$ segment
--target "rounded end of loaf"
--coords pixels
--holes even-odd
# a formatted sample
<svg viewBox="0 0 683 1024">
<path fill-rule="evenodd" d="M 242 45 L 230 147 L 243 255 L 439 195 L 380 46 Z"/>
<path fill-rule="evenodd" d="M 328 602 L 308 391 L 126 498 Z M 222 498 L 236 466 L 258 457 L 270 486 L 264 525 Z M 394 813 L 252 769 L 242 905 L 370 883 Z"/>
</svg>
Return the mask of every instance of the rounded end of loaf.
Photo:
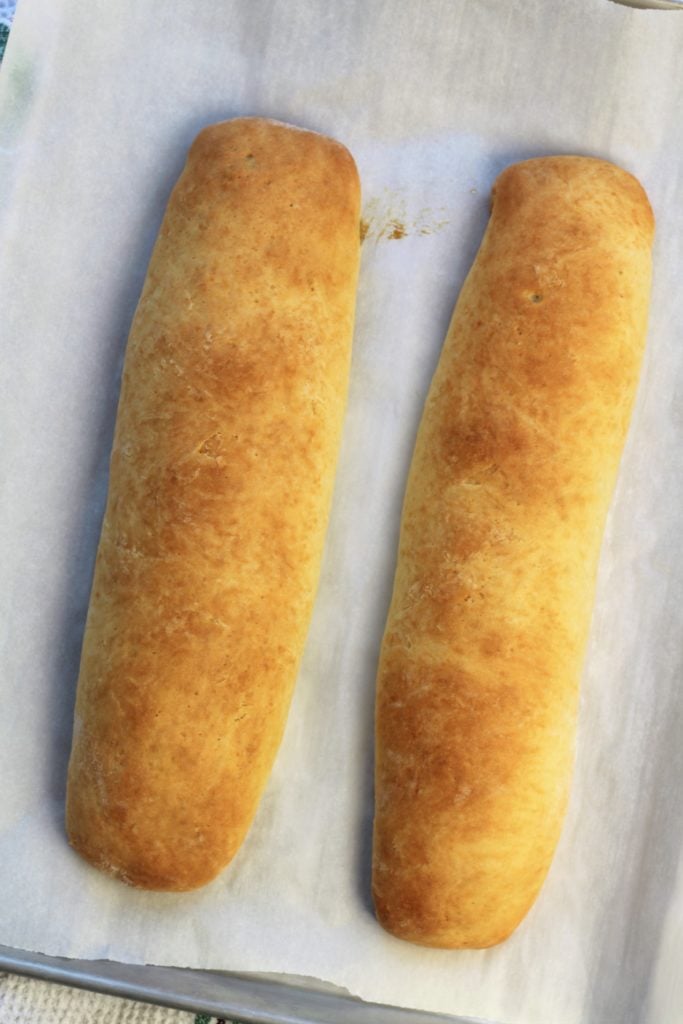
<svg viewBox="0 0 683 1024">
<path fill-rule="evenodd" d="M 207 860 L 204 855 L 192 860 L 185 858 L 174 863 L 173 857 L 150 850 L 147 855 L 139 852 L 131 857 L 129 850 L 124 853 L 114 844 L 109 847 L 93 843 L 89 838 L 89 831 L 78 826 L 75 813 L 67 810 L 66 829 L 69 845 L 94 868 L 134 888 L 150 891 L 165 892 L 187 892 L 199 889 L 213 881 L 229 864 L 232 856 L 227 860 Z"/>
<path fill-rule="evenodd" d="M 454 858 L 453 864 L 444 865 L 443 851 L 434 850 L 434 870 L 427 864 L 397 863 L 395 850 L 383 861 L 381 854 L 383 843 L 381 838 L 375 841 L 376 854 L 373 867 L 373 901 L 378 922 L 390 935 L 418 946 L 442 949 L 485 949 L 506 941 L 522 922 L 534 903 L 548 871 L 551 855 L 541 864 L 530 865 L 527 879 L 520 877 L 521 871 L 513 869 L 506 879 L 506 861 L 502 857 L 492 870 L 463 858 Z M 463 876 L 461 884 L 456 881 L 459 874 Z"/>
<path fill-rule="evenodd" d="M 421 947 L 446 950 L 485 949 L 495 946 L 507 940 L 523 920 L 529 908 L 512 920 L 495 928 L 488 927 L 486 922 L 477 923 L 464 927 L 458 924 L 449 925 L 438 920 L 428 920 L 422 915 L 415 917 L 409 914 L 404 916 L 384 904 L 377 894 L 373 892 L 373 897 L 377 920 L 385 931 L 396 938 Z"/>
<path fill-rule="evenodd" d="M 619 166 L 599 158 L 574 155 L 538 157 L 512 164 L 499 174 L 492 189 L 492 215 L 498 218 L 510 215 L 519 218 L 521 204 L 528 202 L 530 208 L 547 203 L 549 194 L 576 204 L 582 231 L 586 224 L 585 211 L 596 214 L 591 219 L 596 234 L 609 222 L 612 238 L 617 225 L 626 238 L 651 246 L 655 227 L 654 215 L 645 190 L 636 177 Z M 577 244 L 595 240 L 582 239 L 577 236 Z"/>
<path fill-rule="evenodd" d="M 66 798 L 65 829 L 69 844 L 89 865 L 134 888 L 163 892 L 184 892 L 198 889 L 210 883 L 228 867 L 242 844 L 252 822 L 267 775 L 267 764 L 255 765 L 253 774 L 242 786 L 240 799 L 234 798 L 234 780 L 225 787 L 227 795 L 223 801 L 212 800 L 211 787 L 203 790 L 196 777 L 170 787 L 163 783 L 171 774 L 172 764 L 164 759 L 158 765 L 159 770 L 146 777 L 132 768 L 119 779 L 102 767 L 107 761 L 103 751 L 91 742 L 88 732 L 77 729 L 69 767 Z M 265 762 L 269 763 L 269 752 L 264 753 Z"/>
<path fill-rule="evenodd" d="M 243 842 L 256 810 L 259 795 L 244 785 L 244 804 L 228 801 L 207 806 L 207 796 L 194 781 L 194 795 L 189 787 L 163 788 L 163 779 L 169 775 L 169 764 L 162 765 L 158 777 L 162 788 L 147 784 L 138 776 L 133 789 L 102 769 L 104 758 L 80 733 L 75 740 L 69 768 L 66 799 L 65 830 L 69 845 L 92 867 L 134 888 L 162 892 L 185 892 L 198 889 L 210 883 L 228 867 Z M 266 772 L 260 771 L 262 785 Z"/>
<path fill-rule="evenodd" d="M 340 192 L 344 192 L 351 203 L 360 209 L 360 178 L 353 156 L 342 143 L 326 135 L 273 119 L 260 117 L 240 117 L 206 126 L 198 134 L 189 150 L 188 165 L 206 162 L 208 166 L 230 166 L 232 175 L 241 174 L 246 182 L 252 176 L 259 189 L 263 184 L 258 179 L 259 161 L 262 153 L 267 154 L 268 187 L 290 169 L 299 174 L 303 165 L 308 175 L 317 168 L 320 174 L 322 186 L 329 191 L 330 205 L 338 205 Z M 242 161 L 234 160 L 238 154 Z"/>
</svg>

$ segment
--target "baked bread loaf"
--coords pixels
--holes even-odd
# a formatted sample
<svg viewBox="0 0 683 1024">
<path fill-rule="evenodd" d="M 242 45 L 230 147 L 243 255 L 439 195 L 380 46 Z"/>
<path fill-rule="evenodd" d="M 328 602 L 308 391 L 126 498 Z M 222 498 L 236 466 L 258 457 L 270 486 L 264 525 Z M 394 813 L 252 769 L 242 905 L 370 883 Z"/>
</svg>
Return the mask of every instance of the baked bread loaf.
<svg viewBox="0 0 683 1024">
<path fill-rule="evenodd" d="M 505 169 L 494 186 L 490 224 L 459 298 L 419 428 L 405 499 L 395 584 L 379 665 L 376 716 L 376 806 L 373 869 L 374 902 L 380 923 L 396 936 L 425 946 L 488 947 L 508 937 L 531 906 L 547 873 L 564 817 L 573 762 L 578 687 L 589 627 L 601 539 L 634 398 L 644 345 L 650 286 L 653 217 L 644 190 L 629 173 L 598 159 L 564 156 L 528 160 Z"/>
<path fill-rule="evenodd" d="M 70 843 L 91 863 L 133 885 L 151 889 L 188 890 L 208 882 L 230 861 L 248 831 L 280 741 L 315 596 L 346 398 L 359 253 L 359 182 L 354 162 L 344 146 L 317 134 L 265 119 L 245 118 L 210 126 L 199 134 L 168 204 L 128 342 L 111 464 L 109 493 L 96 564 L 81 661 L 67 799 L 67 826 Z"/>
</svg>

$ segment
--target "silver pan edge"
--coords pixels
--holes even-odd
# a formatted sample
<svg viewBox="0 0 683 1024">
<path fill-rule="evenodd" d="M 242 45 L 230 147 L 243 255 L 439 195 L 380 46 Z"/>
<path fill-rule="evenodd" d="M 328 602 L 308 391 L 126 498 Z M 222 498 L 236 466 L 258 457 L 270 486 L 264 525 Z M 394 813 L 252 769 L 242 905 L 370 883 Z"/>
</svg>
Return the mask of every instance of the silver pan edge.
<svg viewBox="0 0 683 1024">
<path fill-rule="evenodd" d="M 309 979 L 186 969 L 148 965 L 131 965 L 110 961 L 87 961 L 53 957 L 0 945 L 0 971 L 30 976 L 42 980 L 90 990 L 109 995 L 222 1017 L 228 1016 L 246 1024 L 495 1024 L 478 1018 L 442 1015 L 365 1002 L 340 990 Z"/>
</svg>

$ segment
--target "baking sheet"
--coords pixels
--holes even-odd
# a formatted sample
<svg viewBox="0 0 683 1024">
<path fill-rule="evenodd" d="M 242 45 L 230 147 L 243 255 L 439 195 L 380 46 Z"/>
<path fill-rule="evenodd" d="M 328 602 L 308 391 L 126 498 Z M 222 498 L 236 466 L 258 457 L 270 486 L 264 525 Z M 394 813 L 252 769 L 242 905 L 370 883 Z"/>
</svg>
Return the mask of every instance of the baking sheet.
<svg viewBox="0 0 683 1024">
<path fill-rule="evenodd" d="M 0 79 L 0 251 L 2 359 L 0 409 L 1 672 L 0 943 L 63 956 L 306 975 L 333 982 L 368 1000 L 523 1024 L 618 1020 L 658 1022 L 683 1018 L 678 966 L 683 954 L 683 707 L 678 697 L 683 667 L 682 427 L 683 337 L 683 81 L 677 66 L 683 43 L 683 18 L 674 13 L 629 10 L 600 0 L 556 4 L 499 0 L 346 3 L 229 0 L 225 2 L 22 0 Z M 350 398 L 320 591 L 285 739 L 254 827 L 232 867 L 207 890 L 184 896 L 136 893 L 88 868 L 68 849 L 62 831 L 64 783 L 78 655 L 101 515 L 123 347 L 165 201 L 195 132 L 207 122 L 246 113 L 272 116 L 332 134 L 352 148 L 361 172 L 366 220 Z M 401 497 L 419 415 L 455 298 L 485 228 L 489 185 L 511 160 L 551 152 L 580 152 L 611 158 L 638 174 L 649 192 L 658 220 L 650 338 L 639 396 L 605 542 L 582 698 L 576 779 L 567 822 L 548 882 L 526 922 L 505 945 L 489 951 L 451 953 L 416 949 L 382 934 L 369 907 L 373 683 L 393 571 Z"/>
<path fill-rule="evenodd" d="M 135 1000 L 168 1006 L 252 1024 L 481 1024 L 480 1019 L 448 1016 L 364 1002 L 333 986 L 312 979 L 278 975 L 236 974 L 144 965 L 130 965 L 106 961 L 83 961 L 46 957 L 40 954 L 11 949 L 0 945 L 0 970 Z"/>
</svg>

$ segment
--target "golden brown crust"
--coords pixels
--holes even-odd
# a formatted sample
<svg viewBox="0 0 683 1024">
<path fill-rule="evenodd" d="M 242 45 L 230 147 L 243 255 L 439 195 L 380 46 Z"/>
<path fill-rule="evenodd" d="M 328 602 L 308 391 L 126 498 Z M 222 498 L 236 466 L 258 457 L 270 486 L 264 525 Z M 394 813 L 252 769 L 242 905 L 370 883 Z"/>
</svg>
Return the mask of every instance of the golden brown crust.
<svg viewBox="0 0 683 1024">
<path fill-rule="evenodd" d="M 571 776 L 578 685 L 590 619 L 600 543 L 636 388 L 646 332 L 653 218 L 644 190 L 632 176 L 609 163 L 579 156 L 534 159 L 508 168 L 496 181 L 490 225 L 457 304 L 419 429 L 404 505 L 397 572 L 378 673 L 374 899 L 380 923 L 397 936 L 427 946 L 484 948 L 505 939 L 528 911 L 546 875 L 561 828 Z"/>
<path fill-rule="evenodd" d="M 198 135 L 167 208 L 129 339 L 112 457 L 109 496 L 98 554 L 81 662 L 67 804 L 69 840 L 89 861 L 136 886 L 183 891 L 206 883 L 230 861 L 248 829 L 280 741 L 316 589 L 346 396 L 359 251 L 359 183 L 353 159 L 340 144 L 319 135 L 267 120 L 246 118 L 211 126 Z"/>
</svg>

